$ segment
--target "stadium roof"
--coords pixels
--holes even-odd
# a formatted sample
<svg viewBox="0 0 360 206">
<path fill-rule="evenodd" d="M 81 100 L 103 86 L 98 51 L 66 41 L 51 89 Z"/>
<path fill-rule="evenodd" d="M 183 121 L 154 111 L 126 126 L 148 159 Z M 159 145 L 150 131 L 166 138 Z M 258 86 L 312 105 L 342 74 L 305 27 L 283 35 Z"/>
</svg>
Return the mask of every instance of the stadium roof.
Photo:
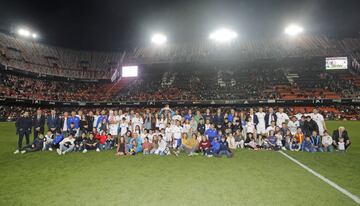
<svg viewBox="0 0 360 206">
<path fill-rule="evenodd" d="M 183 0 L 155 0 L 151 1 L 143 0 L 108 0 L 104 1 L 96 0 L 79 0 L 75 1 L 65 0 L 55 0 L 46 2 L 39 0 L 28 1 L 24 0 L 6 0 L 1 2 L 0 13 L 0 31 L 8 31 L 22 25 L 27 26 L 38 32 L 40 41 L 63 47 L 92 50 L 113 50 L 117 48 L 130 48 L 149 40 L 151 34 L 159 30 L 167 32 L 169 41 L 183 41 L 203 38 L 207 38 L 210 31 L 217 27 L 229 26 L 235 29 L 241 38 L 265 38 L 279 35 L 287 24 L 295 22 L 301 24 L 306 28 L 306 32 L 323 34 L 335 36 L 353 36 L 358 35 L 360 24 L 360 16 L 358 10 L 360 6 L 358 0 L 339 1 L 332 0 L 308 1 L 252 0 L 243 1 L 239 0 L 226 0 L 222 1 L 210 0 L 187 1 Z"/>
</svg>

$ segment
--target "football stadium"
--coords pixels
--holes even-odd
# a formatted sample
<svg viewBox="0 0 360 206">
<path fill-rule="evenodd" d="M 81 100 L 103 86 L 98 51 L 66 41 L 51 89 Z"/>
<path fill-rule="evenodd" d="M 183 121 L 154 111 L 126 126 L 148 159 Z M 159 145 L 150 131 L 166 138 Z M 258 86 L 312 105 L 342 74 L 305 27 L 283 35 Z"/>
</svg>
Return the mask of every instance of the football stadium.
<svg viewBox="0 0 360 206">
<path fill-rule="evenodd" d="M 319 1 L 212 0 L 184 1 L 143 0 L 107 1 L 42 1 L 4 0 L 0 5 L 0 205 L 254 205 L 360 205 L 360 24 L 359 2 L 327 0 Z"/>
</svg>

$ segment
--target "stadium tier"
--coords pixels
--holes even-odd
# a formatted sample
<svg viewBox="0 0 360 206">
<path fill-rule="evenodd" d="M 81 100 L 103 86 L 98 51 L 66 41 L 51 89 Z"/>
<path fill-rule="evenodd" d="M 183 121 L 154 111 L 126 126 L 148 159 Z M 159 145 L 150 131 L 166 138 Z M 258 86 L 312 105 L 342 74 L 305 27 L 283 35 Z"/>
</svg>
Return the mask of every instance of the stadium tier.
<svg viewBox="0 0 360 206">
<path fill-rule="evenodd" d="M 356 103 L 360 95 L 360 79 L 354 66 L 350 65 L 347 70 L 327 71 L 324 67 L 325 56 L 347 56 L 351 62 L 359 58 L 360 39 L 347 39 L 337 40 L 329 39 L 324 36 L 305 36 L 295 39 L 282 38 L 259 41 L 238 41 L 228 45 L 216 46 L 209 42 L 201 41 L 192 44 L 170 45 L 161 48 L 148 46 L 140 48 L 136 48 L 132 51 L 114 52 L 93 52 L 72 50 L 24 40 L 0 32 L 1 70 L 0 94 L 4 101 L 15 99 L 17 103 L 22 100 L 59 102 L 114 102 L 118 101 L 127 102 L 153 102 L 186 101 L 192 102 L 207 101 L 230 101 L 243 100 L 247 101 L 258 100 L 311 100 L 326 99 L 331 100 L 352 99 L 349 103 Z M 118 77 L 123 65 L 131 65 L 139 65 L 139 77 Z M 116 73 L 115 78 L 109 80 Z"/>
</svg>

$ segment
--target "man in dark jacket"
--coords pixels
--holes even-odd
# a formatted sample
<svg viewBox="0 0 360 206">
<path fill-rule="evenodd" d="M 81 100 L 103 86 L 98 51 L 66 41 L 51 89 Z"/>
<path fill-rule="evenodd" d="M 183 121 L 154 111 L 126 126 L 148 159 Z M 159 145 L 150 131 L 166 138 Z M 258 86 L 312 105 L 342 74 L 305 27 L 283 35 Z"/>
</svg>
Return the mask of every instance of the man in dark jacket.
<svg viewBox="0 0 360 206">
<path fill-rule="evenodd" d="M 272 107 L 271 106 L 268 110 L 268 113 L 265 114 L 265 128 L 268 128 L 271 124 L 272 120 L 273 121 L 277 122 L 277 117 L 275 113 L 274 112 Z"/>
<path fill-rule="evenodd" d="M 319 129 L 317 123 L 310 117 L 312 116 L 307 116 L 305 121 L 304 124 L 304 129 L 303 134 L 304 132 L 305 137 L 309 137 L 311 136 L 313 131 L 316 131 L 318 135 L 319 133 Z"/>
<path fill-rule="evenodd" d="M 332 136 L 333 140 L 333 144 L 335 148 L 338 148 L 338 143 L 340 138 L 343 138 L 344 140 L 345 146 L 345 150 L 351 145 L 351 141 L 350 140 L 346 129 L 342 126 L 341 125 L 338 129 L 333 131 L 333 135 Z"/>
<path fill-rule="evenodd" d="M 28 145 L 30 141 L 30 137 L 32 126 L 32 121 L 30 117 L 29 116 L 29 112 L 24 112 L 24 114 L 19 118 L 17 120 L 15 124 L 16 128 L 16 132 L 18 135 L 18 149 L 13 153 L 15 154 L 19 153 L 19 152 L 22 147 L 22 142 L 25 135 L 26 141 L 26 145 Z"/>
<path fill-rule="evenodd" d="M 50 129 L 52 133 L 55 134 L 55 131 L 59 129 L 60 129 L 60 119 L 56 114 L 56 110 L 54 109 L 52 109 L 50 114 L 47 118 L 47 124 L 49 131 Z"/>
<path fill-rule="evenodd" d="M 33 119 L 34 138 L 34 140 L 37 138 L 39 134 L 44 134 L 45 121 L 45 117 L 42 113 L 42 110 L 38 109 L 36 113 L 36 115 Z"/>
<path fill-rule="evenodd" d="M 41 151 L 43 147 L 44 140 L 44 136 L 43 134 L 39 134 L 37 138 L 34 140 L 32 144 L 27 145 L 22 148 L 21 149 L 21 154 L 23 154 L 27 152 L 32 152 Z"/>
</svg>

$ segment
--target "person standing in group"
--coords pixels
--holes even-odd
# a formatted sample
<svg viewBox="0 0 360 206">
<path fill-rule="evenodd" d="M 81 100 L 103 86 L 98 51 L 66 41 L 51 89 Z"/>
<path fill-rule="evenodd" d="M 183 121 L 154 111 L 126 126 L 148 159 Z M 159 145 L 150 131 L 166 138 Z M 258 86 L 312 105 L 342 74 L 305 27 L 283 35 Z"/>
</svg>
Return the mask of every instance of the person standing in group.
<svg viewBox="0 0 360 206">
<path fill-rule="evenodd" d="M 14 154 L 18 154 L 20 151 L 22 147 L 22 142 L 25 135 L 26 143 L 27 146 L 30 142 L 30 137 L 32 126 L 32 121 L 30 117 L 29 116 L 29 112 L 24 112 L 24 114 L 19 118 L 18 119 L 15 124 L 16 128 L 16 132 L 18 135 L 18 147 Z"/>
<path fill-rule="evenodd" d="M 272 121 L 275 121 L 276 124 L 277 120 L 277 117 L 274 112 L 272 107 L 269 107 L 268 112 L 265 116 L 265 122 L 266 126 L 265 124 L 266 128 L 267 128 L 271 125 Z"/>
<path fill-rule="evenodd" d="M 314 108 L 313 111 L 314 112 L 310 114 L 311 118 L 315 121 L 318 126 L 319 132 L 318 134 L 321 136 L 325 135 L 324 134 L 325 129 L 326 131 L 326 126 L 324 118 L 322 114 L 320 114 L 318 109 L 316 108 Z"/>
<path fill-rule="evenodd" d="M 37 139 L 39 134 L 44 134 L 45 122 L 45 117 L 42 113 L 42 110 L 38 109 L 36 112 L 36 116 L 34 116 L 33 121 L 34 138 L 34 140 Z"/>
<path fill-rule="evenodd" d="M 257 131 L 257 134 L 265 134 L 266 132 L 265 115 L 266 115 L 264 111 L 263 113 L 263 108 L 261 107 L 260 106 L 258 112 L 255 113 L 256 116 L 258 121 L 257 128 L 256 127 Z"/>
<path fill-rule="evenodd" d="M 50 114 L 47 118 L 47 124 L 49 131 L 50 129 L 52 133 L 55 134 L 55 131 L 60 128 L 60 120 L 58 116 L 56 114 L 56 110 L 54 109 L 52 109 Z"/>
<path fill-rule="evenodd" d="M 287 121 L 289 121 L 289 119 L 288 115 L 284 112 L 284 108 L 280 107 L 279 106 L 278 112 L 276 114 L 277 117 L 276 124 L 278 127 L 282 127 L 282 124 Z"/>
</svg>

